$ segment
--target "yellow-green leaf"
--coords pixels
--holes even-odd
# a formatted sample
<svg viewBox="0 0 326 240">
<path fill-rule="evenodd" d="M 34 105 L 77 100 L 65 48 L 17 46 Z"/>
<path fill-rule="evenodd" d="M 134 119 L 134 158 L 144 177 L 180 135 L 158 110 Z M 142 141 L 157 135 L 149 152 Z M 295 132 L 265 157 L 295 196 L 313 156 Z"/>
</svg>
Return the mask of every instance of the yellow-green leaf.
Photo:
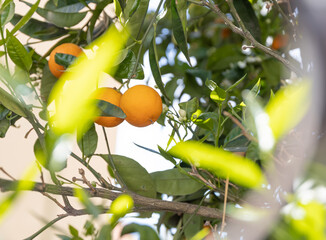
<svg viewBox="0 0 326 240">
<path fill-rule="evenodd" d="M 265 110 L 269 117 L 269 124 L 272 131 L 275 139 L 279 139 L 281 137 L 298 124 L 306 112 L 308 108 L 309 104 L 308 96 L 310 87 L 310 83 L 308 81 L 304 81 L 297 84 L 288 86 L 278 91 L 275 95 L 270 101 L 265 108 Z"/>
<path fill-rule="evenodd" d="M 111 27 L 104 35 L 92 43 L 89 47 L 93 52 L 91 57 L 87 58 L 84 54 L 77 58 L 75 62 L 68 71 L 65 72 L 54 86 L 49 98 L 49 119 L 50 125 L 55 133 L 59 135 L 66 133 L 74 133 L 78 128 L 81 132 L 85 131 L 94 118 L 98 114 L 98 110 L 94 101 L 93 91 L 95 90 L 101 73 L 105 71 L 111 73 L 117 57 L 117 53 L 122 47 L 126 40 L 126 36 L 125 32 L 119 32 L 115 27 Z"/>
<path fill-rule="evenodd" d="M 264 182 L 264 177 L 259 167 L 252 161 L 248 159 L 223 150 L 215 147 L 211 145 L 197 142 L 193 141 L 189 141 L 185 142 L 180 142 L 169 151 L 170 154 L 196 166 L 197 167 L 209 170 L 217 176 L 226 178 L 227 177 L 235 183 L 243 186 L 252 188 L 257 187 Z"/>
</svg>

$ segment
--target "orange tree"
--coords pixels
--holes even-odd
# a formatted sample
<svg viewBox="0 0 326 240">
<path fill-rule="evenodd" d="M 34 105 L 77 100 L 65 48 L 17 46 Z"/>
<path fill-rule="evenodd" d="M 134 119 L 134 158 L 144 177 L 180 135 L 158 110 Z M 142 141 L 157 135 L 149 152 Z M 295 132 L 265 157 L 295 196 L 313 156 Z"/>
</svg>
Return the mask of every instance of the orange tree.
<svg viewBox="0 0 326 240">
<path fill-rule="evenodd" d="M 21 121 L 27 121 L 38 135 L 34 148 L 38 171 L 28 170 L 20 181 L 1 177 L 0 190 L 12 193 L 2 198 L 0 206 L 1 218 L 23 190 L 41 192 L 63 209 L 58 216 L 27 239 L 33 239 L 61 219 L 69 216 L 88 215 L 94 220 L 101 214 L 108 214 L 108 222 L 101 227 L 87 221 L 84 230 L 69 226 L 71 236 L 57 235 L 62 239 L 110 239 L 112 231 L 120 220 L 132 212 L 139 213 L 139 217 L 151 218 L 153 213 L 160 214 L 156 228 L 133 223 L 124 226 L 122 234 L 138 232 L 141 239 L 154 239 L 172 237 L 176 239 L 202 239 L 206 237 L 238 239 L 241 235 L 254 240 L 258 234 L 268 233 L 267 239 L 324 239 L 324 205 L 314 198 L 304 201 L 292 193 L 292 178 L 284 180 L 282 173 L 292 167 L 290 159 L 302 159 L 301 151 L 293 151 L 283 141 L 287 133 L 297 136 L 301 131 L 290 130 L 299 123 L 308 108 L 306 100 L 309 85 L 302 77 L 310 64 L 293 57 L 292 50 L 300 51 L 298 20 L 300 13 L 292 1 L 218 0 L 48 0 L 42 8 L 39 1 L 21 1 L 29 11 L 23 16 L 15 12 L 15 0 L 1 1 L 1 41 L 0 136 L 5 139 L 6 132 Z M 157 149 L 141 148 L 159 155 L 173 164 L 174 168 L 150 173 L 133 159 L 107 152 L 96 152 L 98 137 L 94 124 L 106 119 L 114 119 L 117 125 L 125 119 L 133 125 L 143 127 L 149 124 L 159 124 L 171 130 L 170 138 L 166 145 Z M 108 96 L 94 94 L 101 73 L 106 72 L 128 89 L 130 81 L 145 85 L 143 66 L 145 58 L 149 59 L 149 68 L 157 89 L 142 91 L 147 87 L 131 88 L 121 97 L 120 89 L 107 91 Z M 68 157 L 83 164 L 78 177 L 72 175 L 70 179 L 60 177 L 60 171 L 65 168 Z M 92 157 L 101 157 L 107 164 L 107 176 L 102 176 L 91 161 Z M 37 42 L 55 40 L 51 48 L 44 54 L 38 53 Z M 87 54 L 72 51 L 69 45 L 61 51 L 52 50 L 66 43 L 79 45 Z M 96 205 L 91 200 L 95 197 L 114 201 L 109 207 Z M 81 155 L 68 148 L 71 139 L 77 140 Z M 76 197 L 83 206 L 82 210 L 73 206 L 67 197 Z M 276 215 L 283 216 L 272 232 L 267 222 L 273 223 Z M 273 47 L 273 38 L 287 35 L 287 40 Z M 61 64 L 60 74 L 52 75 L 50 68 Z M 17 39 L 17 33 L 31 37 L 26 43 Z M 50 175 L 52 182 L 44 182 L 43 175 Z M 161 231 L 164 224 L 169 234 L 165 236 Z M 88 181 L 89 174 L 94 175 L 95 181 Z M 11 62 L 15 65 L 14 70 L 8 70 Z M 302 213 L 299 218 L 295 216 L 294 211 Z M 41 183 L 34 180 L 41 175 Z M 252 224 L 261 230 L 252 230 Z M 34 101 L 25 94 L 35 96 Z M 5 175 L 5 159 L 2 170 Z M 280 211 L 283 206 L 288 211 Z M 61 200 L 55 200 L 56 194 Z"/>
</svg>

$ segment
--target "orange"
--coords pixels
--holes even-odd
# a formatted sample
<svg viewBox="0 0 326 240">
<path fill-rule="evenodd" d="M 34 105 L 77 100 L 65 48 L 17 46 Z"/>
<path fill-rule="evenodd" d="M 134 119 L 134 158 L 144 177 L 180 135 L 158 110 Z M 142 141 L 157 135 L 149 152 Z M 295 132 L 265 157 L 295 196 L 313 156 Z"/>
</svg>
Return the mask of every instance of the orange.
<svg viewBox="0 0 326 240">
<path fill-rule="evenodd" d="M 82 53 L 82 49 L 77 45 L 72 43 L 65 43 L 58 46 L 51 52 L 50 57 L 48 62 L 49 68 L 51 72 L 55 77 L 59 78 L 63 73 L 65 69 L 64 66 L 60 65 L 55 62 L 55 54 L 58 53 L 68 54 L 72 55 L 76 57 Z"/>
<path fill-rule="evenodd" d="M 126 116 L 126 121 L 134 126 L 140 127 L 144 127 L 154 123 L 158 119 L 162 112 L 162 101 L 160 95 L 152 88 L 148 86 L 144 85 L 138 85 L 128 89 L 121 98 L 120 105 L 121 109 L 125 112 Z"/>
<path fill-rule="evenodd" d="M 114 105 L 119 107 L 122 94 L 115 89 L 106 87 L 107 88 L 99 88 L 96 93 L 96 97 L 95 98 L 109 102 Z M 105 127 L 114 127 L 118 125 L 124 121 L 124 119 L 116 117 L 114 117 L 100 116 L 95 119 L 95 123 Z"/>
<path fill-rule="evenodd" d="M 284 34 L 284 35 L 279 34 L 274 37 L 273 42 L 271 48 L 275 50 L 278 50 L 288 45 L 289 40 L 289 36 L 288 34 Z"/>
</svg>

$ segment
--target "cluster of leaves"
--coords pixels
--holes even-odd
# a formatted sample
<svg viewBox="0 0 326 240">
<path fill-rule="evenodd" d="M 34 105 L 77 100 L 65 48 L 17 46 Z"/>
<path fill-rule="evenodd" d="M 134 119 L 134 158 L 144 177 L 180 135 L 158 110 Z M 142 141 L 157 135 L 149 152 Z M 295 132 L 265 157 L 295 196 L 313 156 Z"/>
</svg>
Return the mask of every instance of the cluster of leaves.
<svg viewBox="0 0 326 240">
<path fill-rule="evenodd" d="M 259 49 L 241 47 L 252 43 L 230 30 L 214 9 L 215 3 L 223 14 L 242 29 L 228 2 L 222 0 L 212 1 L 161 0 L 154 11 L 148 10 L 149 0 L 95 0 L 91 1 L 73 0 L 48 0 L 41 9 L 39 0 L 32 4 L 26 1 L 20 1 L 30 8 L 24 16 L 15 13 L 15 3 L 10 0 L 2 2 L 0 26 L 4 51 L 0 52 L 8 66 L 0 68 L 0 78 L 7 88 L 0 88 L 0 137 L 5 137 L 6 132 L 21 117 L 26 118 L 38 134 L 34 149 L 36 157 L 44 169 L 48 170 L 55 185 L 72 184 L 70 180 L 61 178 L 57 173 L 66 167 L 67 156 L 71 156 L 88 168 L 98 181 L 94 184 L 111 190 L 109 185 L 92 166 L 90 159 L 99 155 L 108 163 L 108 173 L 116 180 L 112 190 L 131 193 L 150 199 L 164 199 L 169 195 L 173 202 L 180 202 L 200 207 L 223 208 L 224 198 L 235 204 L 240 203 L 248 189 L 260 186 L 265 180 L 261 169 L 268 164 L 277 141 L 300 120 L 292 121 L 293 114 L 302 115 L 306 109 L 302 107 L 306 84 L 279 90 L 284 84 L 279 80 L 290 78 L 290 72 L 277 60 Z M 55 47 L 66 42 L 72 42 L 86 48 L 97 44 L 104 51 L 109 49 L 107 29 L 116 24 L 129 34 L 127 41 L 121 34 L 121 47 L 114 46 L 119 53 L 110 53 L 109 58 L 117 57 L 108 69 L 88 69 L 94 76 L 98 76 L 100 70 L 106 71 L 122 84 L 128 85 L 131 80 L 144 80 L 143 64 L 147 51 L 152 74 L 166 107 L 158 122 L 164 126 L 171 125 L 171 134 L 167 145 L 156 150 L 138 146 L 161 156 L 172 163 L 175 167 L 167 170 L 150 173 L 136 161 L 125 156 L 97 153 L 98 134 L 93 123 L 86 122 L 84 128 L 78 129 L 77 134 L 78 145 L 82 153 L 81 158 L 71 152 L 66 143 L 71 139 L 64 134 L 69 132 L 55 130 L 54 123 L 48 122 L 47 107 L 55 93 L 64 79 L 56 79 L 49 70 L 46 58 Z M 266 46 L 269 38 L 294 28 L 285 16 L 290 14 L 282 8 L 273 7 L 265 15 L 259 14 L 264 5 L 262 1 L 234 0 L 234 6 L 246 29 L 260 43 Z M 177 238 L 195 239 L 207 220 L 213 226 L 220 224 L 222 219 L 212 219 L 205 215 L 161 211 L 154 208 L 147 213 L 140 213 L 139 217 L 151 217 L 153 212 L 159 212 L 160 218 L 157 227 L 158 233 L 162 224 Z M 117 220 L 97 229 L 90 221 L 85 224 L 83 236 L 74 227 L 69 226 L 71 237 L 60 235 L 60 239 L 81 239 L 88 236 L 97 239 L 107 239 L 118 220 L 124 215 L 117 215 Z M 148 226 L 130 224 L 124 227 L 122 234 L 136 232 L 140 234 L 141 239 L 159 239 L 157 232 Z M 95 206 L 85 192 L 76 190 L 75 195 L 85 207 L 85 211 L 95 218 L 104 211 L 100 206 Z M 36 38 L 40 41 L 59 40 L 42 56 L 32 47 Z M 67 66 L 76 59 L 66 54 L 56 54 L 56 61 L 62 65 Z M 118 116 L 120 110 L 101 102 L 104 115 Z M 32 38 L 23 45 L 16 36 L 18 31 Z M 286 58 L 291 58 L 289 51 L 296 47 L 290 44 L 280 51 Z M 114 7 L 116 17 L 111 17 L 103 10 L 110 5 Z M 260 123 L 257 116 L 269 116 L 270 126 L 265 122 Z M 12 75 L 9 70 L 9 57 L 16 66 Z M 77 112 L 71 112 L 71 118 L 65 116 L 70 125 L 74 127 L 73 115 Z M 93 60 L 95 64 L 105 59 L 103 54 Z M 277 117 L 281 114 L 290 120 L 280 122 Z M 262 139 L 262 134 L 274 142 L 266 146 L 266 138 Z M 77 60 L 76 68 L 88 60 Z M 11 32 L 5 27 L 9 24 L 15 25 Z M 119 40 L 113 30 L 113 44 Z M 34 14 L 44 17 L 42 21 L 35 19 Z M 75 78 L 82 77 L 83 73 L 72 74 Z M 27 96 L 37 99 L 29 104 Z M 36 108 L 42 108 L 38 117 L 35 113 Z M 43 119 L 47 123 L 42 125 L 38 119 Z M 83 27 L 75 27 L 84 20 Z M 64 154 L 55 154 L 58 148 Z M 178 144 L 170 148 L 173 142 Z M 229 153 L 234 152 L 245 157 Z"/>
</svg>

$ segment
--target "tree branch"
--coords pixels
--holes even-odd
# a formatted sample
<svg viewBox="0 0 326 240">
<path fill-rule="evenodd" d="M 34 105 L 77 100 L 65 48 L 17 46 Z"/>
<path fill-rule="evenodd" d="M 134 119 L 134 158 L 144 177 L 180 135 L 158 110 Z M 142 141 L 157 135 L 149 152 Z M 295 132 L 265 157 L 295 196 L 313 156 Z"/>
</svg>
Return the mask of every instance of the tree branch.
<svg viewBox="0 0 326 240">
<path fill-rule="evenodd" d="M 171 202 L 158 199 L 147 198 L 134 193 L 127 193 L 132 197 L 134 201 L 135 206 L 134 211 L 150 211 L 154 212 L 163 211 L 178 213 L 194 214 L 205 217 L 215 219 L 221 219 L 222 215 L 221 211 L 217 209 L 203 206 L 198 207 L 198 205 L 180 202 Z M 64 187 L 51 184 L 45 184 L 45 188 L 42 183 L 37 182 L 33 182 L 34 187 L 31 189 L 20 189 L 23 190 L 27 190 L 39 192 L 44 192 L 53 194 L 57 195 L 68 196 L 74 196 L 74 189 L 70 187 Z M 96 188 L 95 192 L 89 188 L 84 188 L 84 192 L 85 190 L 91 198 L 98 197 L 103 199 L 114 200 L 122 193 L 120 192 L 116 192 L 101 188 Z M 1 192 L 16 191 L 19 181 L 8 180 L 0 178 L 0 188 Z M 77 215 L 88 214 L 83 210 L 74 210 L 66 212 L 72 215 Z M 26 181 L 27 184 L 32 182 Z M 23 183 L 21 186 L 25 186 Z"/>
<path fill-rule="evenodd" d="M 234 16 L 236 20 L 239 24 L 241 28 L 237 27 L 220 9 L 220 8 L 209 0 L 209 2 L 206 2 L 206 0 L 202 0 L 203 5 L 208 7 L 220 17 L 224 20 L 225 24 L 229 26 L 233 32 L 234 32 L 240 35 L 244 38 L 251 42 L 252 45 L 256 48 L 260 50 L 273 57 L 279 61 L 286 67 L 297 74 L 299 76 L 303 76 L 303 71 L 299 68 L 294 65 L 288 60 L 284 58 L 278 53 L 258 42 L 244 26 L 243 22 L 242 21 L 234 7 L 233 2 L 233 1 L 228 0 L 227 3 L 229 4 L 231 12 Z"/>
</svg>

